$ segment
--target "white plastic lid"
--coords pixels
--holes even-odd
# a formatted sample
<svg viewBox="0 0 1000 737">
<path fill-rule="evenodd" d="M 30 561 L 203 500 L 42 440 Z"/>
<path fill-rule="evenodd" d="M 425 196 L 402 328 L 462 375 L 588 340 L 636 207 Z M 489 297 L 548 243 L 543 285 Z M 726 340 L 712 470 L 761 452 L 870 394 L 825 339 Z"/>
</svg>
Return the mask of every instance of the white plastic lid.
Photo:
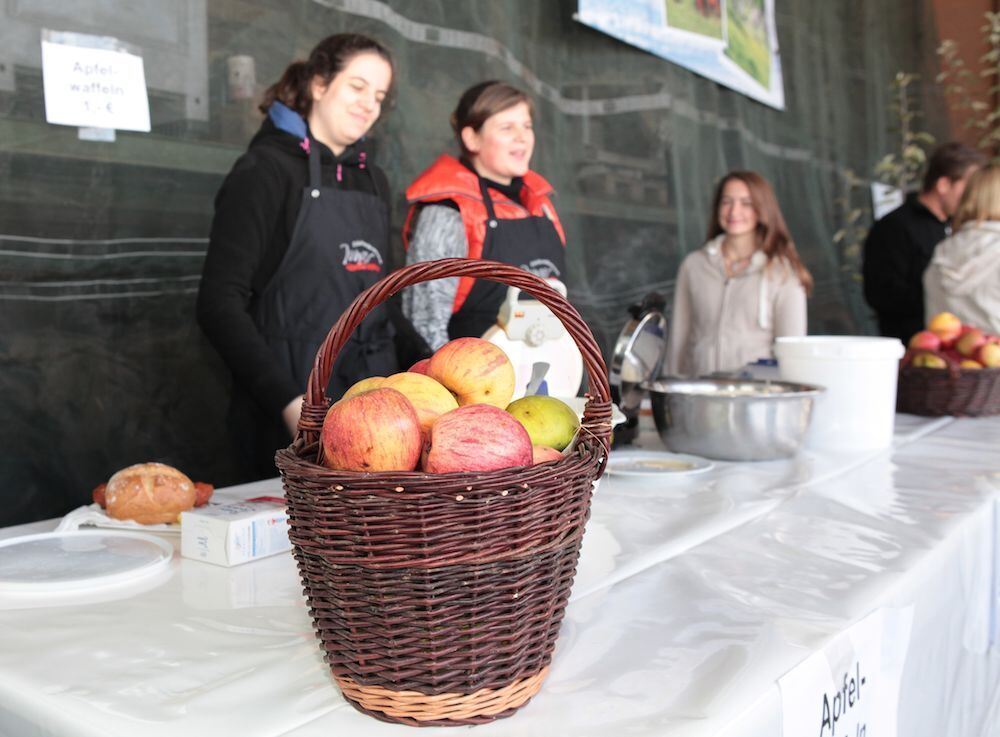
<svg viewBox="0 0 1000 737">
<path fill-rule="evenodd" d="M 168 567 L 174 551 L 172 544 L 151 535 L 113 530 L 45 532 L 0 541 L 0 593 L 63 593 L 134 581 L 156 574 Z"/>
<path fill-rule="evenodd" d="M 778 337 L 775 341 L 775 355 L 779 362 L 785 358 L 816 358 L 834 360 L 898 360 L 903 356 L 905 349 L 901 341 L 895 338 L 864 336 L 804 336 L 800 337 Z"/>
</svg>

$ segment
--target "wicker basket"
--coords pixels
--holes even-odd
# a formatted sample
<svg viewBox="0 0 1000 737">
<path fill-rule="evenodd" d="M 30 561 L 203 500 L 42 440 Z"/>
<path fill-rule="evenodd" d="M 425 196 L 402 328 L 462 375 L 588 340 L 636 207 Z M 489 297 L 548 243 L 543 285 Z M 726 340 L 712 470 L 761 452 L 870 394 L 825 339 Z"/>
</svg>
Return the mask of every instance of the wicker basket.
<svg viewBox="0 0 1000 737">
<path fill-rule="evenodd" d="M 333 675 L 346 699 L 359 710 L 382 720 L 419 726 L 480 724 L 511 715 L 538 691 L 546 674 L 572 584 L 594 482 L 603 471 L 608 452 L 611 404 L 604 361 L 586 324 L 570 304 L 542 280 L 518 268 L 490 261 L 447 259 L 416 264 L 394 272 L 358 296 L 330 332 L 318 352 L 310 378 L 298 432 L 292 446 L 277 453 L 290 515 L 290 536 L 317 635 Z M 559 461 L 486 473 L 429 474 L 420 472 L 367 473 L 335 471 L 317 464 L 318 436 L 329 403 L 323 392 L 336 356 L 369 310 L 409 285 L 454 275 L 484 278 L 518 287 L 543 302 L 557 315 L 580 348 L 588 372 L 590 391 L 575 452 Z"/>
<path fill-rule="evenodd" d="M 901 365 L 898 378 L 897 397 L 897 412 L 928 416 L 940 416 L 945 415 L 973 417 L 1000 414 L 1000 369 L 960 369 L 955 366 L 944 369 L 938 369 Z"/>
</svg>

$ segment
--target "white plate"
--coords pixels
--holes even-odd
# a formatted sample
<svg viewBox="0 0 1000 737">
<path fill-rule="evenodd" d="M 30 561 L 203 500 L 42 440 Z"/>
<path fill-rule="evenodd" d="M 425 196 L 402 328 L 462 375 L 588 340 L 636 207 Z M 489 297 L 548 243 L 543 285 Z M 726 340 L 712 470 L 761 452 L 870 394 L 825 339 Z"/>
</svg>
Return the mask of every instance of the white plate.
<svg viewBox="0 0 1000 737">
<path fill-rule="evenodd" d="M 125 531 L 96 530 L 57 532 L 28 535 L 0 541 L 0 593 L 63 593 L 128 582 L 156 574 L 169 566 L 174 550 L 170 543 L 152 535 Z"/>
<path fill-rule="evenodd" d="M 614 450 L 610 455 L 607 467 L 609 473 L 622 476 L 661 477 L 682 477 L 705 472 L 714 467 L 714 463 L 701 457 L 685 454 L 672 453 L 664 451 L 632 450 Z"/>
</svg>

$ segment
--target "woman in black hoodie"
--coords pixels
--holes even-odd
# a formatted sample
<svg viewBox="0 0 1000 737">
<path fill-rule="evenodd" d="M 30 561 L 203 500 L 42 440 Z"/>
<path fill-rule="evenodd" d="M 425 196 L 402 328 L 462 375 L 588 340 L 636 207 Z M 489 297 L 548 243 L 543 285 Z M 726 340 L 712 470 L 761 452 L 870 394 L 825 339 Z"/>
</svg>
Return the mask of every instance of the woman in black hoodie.
<svg viewBox="0 0 1000 737">
<path fill-rule="evenodd" d="M 389 52 L 375 40 L 356 34 L 337 34 L 320 41 L 307 61 L 295 61 L 266 93 L 260 110 L 267 115 L 260 129 L 228 175 L 216 197 L 215 213 L 197 304 L 199 323 L 234 375 L 229 418 L 244 481 L 275 476 L 274 452 L 289 444 L 299 418 L 305 387 L 318 347 L 337 318 L 358 294 L 387 273 L 389 213 L 387 177 L 368 158 L 364 137 L 378 118 L 392 84 L 393 68 Z M 397 370 L 390 325 L 383 307 L 373 311 L 342 351 L 332 373 L 327 395 L 336 399 L 354 382 L 369 375 L 387 375 Z"/>
</svg>

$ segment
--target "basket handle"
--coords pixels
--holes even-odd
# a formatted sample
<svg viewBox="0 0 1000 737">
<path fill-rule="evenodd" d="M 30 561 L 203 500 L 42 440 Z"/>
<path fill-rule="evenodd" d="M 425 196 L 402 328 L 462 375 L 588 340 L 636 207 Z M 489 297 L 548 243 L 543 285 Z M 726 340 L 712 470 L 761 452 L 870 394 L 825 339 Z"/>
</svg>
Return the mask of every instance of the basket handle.
<svg viewBox="0 0 1000 737">
<path fill-rule="evenodd" d="M 371 310 L 408 286 L 447 277 L 462 276 L 485 279 L 520 288 L 547 306 L 560 320 L 580 350 L 589 379 L 589 389 L 581 429 L 604 445 L 606 453 L 609 449 L 611 422 L 610 392 L 605 362 L 588 326 L 573 306 L 543 279 L 517 267 L 490 260 L 458 258 L 449 258 L 411 264 L 391 273 L 358 295 L 333 326 L 318 350 L 308 382 L 301 415 L 294 442 L 304 447 L 317 441 L 328 406 L 325 390 L 336 358 L 354 331 Z"/>
</svg>

